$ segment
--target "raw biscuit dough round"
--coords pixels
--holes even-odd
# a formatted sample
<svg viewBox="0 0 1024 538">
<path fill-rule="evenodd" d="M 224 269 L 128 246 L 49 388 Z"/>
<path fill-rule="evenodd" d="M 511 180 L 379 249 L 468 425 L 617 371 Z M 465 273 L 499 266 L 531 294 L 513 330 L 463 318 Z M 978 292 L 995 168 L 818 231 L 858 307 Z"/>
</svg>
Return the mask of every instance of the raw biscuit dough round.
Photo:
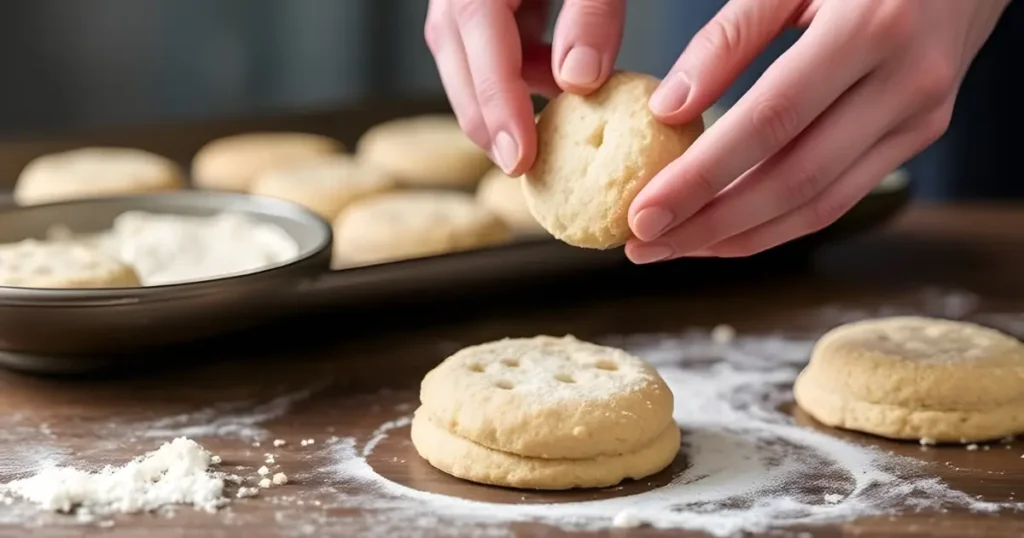
<svg viewBox="0 0 1024 538">
<path fill-rule="evenodd" d="M 185 183 L 182 171 L 176 163 L 164 157 L 141 149 L 114 147 L 85 147 L 72 150 L 40 156 L 28 163 L 19 176 L 12 195 L 19 205 L 32 205 L 67 200 L 179 190 Z"/>
<path fill-rule="evenodd" d="M 652 366 L 622 350 L 581 341 L 571 336 L 562 337 L 542 336 L 504 339 L 463 349 L 448 358 L 426 375 L 421 384 L 420 397 L 424 413 L 435 423 L 453 434 L 489 448 L 526 457 L 556 459 L 582 459 L 631 453 L 648 444 L 673 422 L 673 393 Z"/>
<path fill-rule="evenodd" d="M 1024 343 L 998 331 L 972 323 L 910 316 L 902 316 L 861 321 L 840 326 L 826 333 L 816 344 L 809 363 L 797 379 L 794 388 L 795 399 L 802 409 L 823 424 L 895 439 L 929 439 L 938 442 L 970 442 L 990 440 L 1024 432 Z"/>
<path fill-rule="evenodd" d="M 547 235 L 546 231 L 533 216 L 527 205 L 521 180 L 507 175 L 500 168 L 494 168 L 482 177 L 476 193 L 477 201 L 497 215 L 518 233 L 525 235 Z"/>
<path fill-rule="evenodd" d="M 522 176 L 528 205 L 539 223 L 559 240 L 577 247 L 607 249 L 622 245 L 632 235 L 627 219 L 629 206 L 642 188 L 663 168 L 684 153 L 704 130 L 701 118 L 681 126 L 669 126 L 657 120 L 650 112 L 648 100 L 660 81 L 648 75 L 619 71 L 594 93 L 584 96 L 566 92 L 551 101 L 542 112 L 538 124 L 538 151 L 534 166 Z"/>
<path fill-rule="evenodd" d="M 427 190 L 403 190 L 376 195 L 356 201 L 345 208 L 334 221 L 334 247 L 335 265 L 371 263 L 415 258 L 485 247 L 509 241 L 512 236 L 509 227 L 495 215 L 475 202 L 471 194 L 455 191 Z"/>
<path fill-rule="evenodd" d="M 345 148 L 340 141 L 318 134 L 294 132 L 250 132 L 219 138 L 211 141 L 198 150 L 192 161 L 192 177 L 196 186 L 210 190 L 247 191 L 257 176 L 271 169 L 287 166 L 324 156 L 343 152 Z"/>
<path fill-rule="evenodd" d="M 260 174 L 254 181 L 249 193 L 283 199 L 297 203 L 315 212 L 328 221 L 333 220 L 343 208 L 356 200 L 375 194 L 391 190 L 397 186 L 392 176 L 376 168 L 358 161 L 349 155 L 337 154 L 312 159 L 288 166 L 276 168 Z"/>
<path fill-rule="evenodd" d="M 492 164 L 486 153 L 477 146 L 462 132 L 456 119 L 453 115 L 431 114 L 393 120 L 379 124 L 366 131 L 357 143 L 356 152 L 359 158 L 393 175 L 403 184 L 410 187 L 445 188 L 473 188 Z"/>
<path fill-rule="evenodd" d="M 16 243 L 0 245 L 0 286 L 32 288 L 71 289 L 82 288 L 112 288 L 137 287 L 142 284 L 135 270 L 126 264 L 95 249 L 67 242 L 45 242 L 33 240 L 26 240 Z"/>
<path fill-rule="evenodd" d="M 436 425 L 421 410 L 416 413 L 411 425 L 411 438 L 418 453 L 434 467 L 453 476 L 478 483 L 523 489 L 562 490 L 573 488 L 597 488 L 614 486 L 626 479 L 640 479 L 657 473 L 666 468 L 677 456 L 680 446 L 680 431 L 674 423 L 667 426 L 646 445 L 630 453 L 586 459 L 548 459 L 523 457 L 488 448 L 457 436 Z"/>
</svg>

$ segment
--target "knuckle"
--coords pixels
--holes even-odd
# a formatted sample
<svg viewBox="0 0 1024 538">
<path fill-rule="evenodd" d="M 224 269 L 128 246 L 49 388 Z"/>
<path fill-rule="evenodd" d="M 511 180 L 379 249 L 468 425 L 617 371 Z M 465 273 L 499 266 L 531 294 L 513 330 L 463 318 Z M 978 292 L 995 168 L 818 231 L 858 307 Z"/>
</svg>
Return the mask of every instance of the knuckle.
<svg viewBox="0 0 1024 538">
<path fill-rule="evenodd" d="M 819 231 L 830 225 L 839 219 L 846 211 L 848 207 L 846 203 L 823 196 L 810 204 L 808 208 L 806 231 L 808 233 Z"/>
<path fill-rule="evenodd" d="M 793 172 L 787 177 L 783 178 L 783 183 L 785 190 L 786 201 L 794 206 L 803 204 L 812 199 L 819 193 L 823 178 L 820 168 L 806 164 L 802 164 L 797 166 Z"/>
<path fill-rule="evenodd" d="M 720 55 L 724 57 L 730 57 L 740 52 L 742 45 L 742 33 L 738 24 L 722 17 L 715 17 L 696 34 L 692 41 L 699 48 L 714 55 Z"/>
<path fill-rule="evenodd" d="M 751 119 L 755 132 L 760 133 L 767 145 L 771 147 L 780 147 L 799 132 L 800 118 L 792 99 L 781 95 L 775 95 L 762 98 L 754 104 L 752 112 Z"/>
<path fill-rule="evenodd" d="M 901 0 L 885 0 L 876 3 L 873 15 L 867 25 L 866 34 L 874 42 L 882 46 L 891 46 L 904 44 L 911 38 L 918 18 L 914 15 L 912 3 Z"/>
<path fill-rule="evenodd" d="M 505 97 L 507 93 L 501 81 L 492 75 L 488 75 L 478 74 L 480 75 L 475 84 L 475 90 L 477 98 L 481 108 L 486 109 L 489 107 L 496 107 L 505 101 Z"/>
<path fill-rule="evenodd" d="M 953 110 L 951 106 L 942 106 L 926 116 L 920 128 L 923 145 L 929 145 L 943 136 L 948 129 L 951 123 Z"/>
<path fill-rule="evenodd" d="M 452 14 L 456 20 L 462 23 L 473 21 L 480 17 L 485 6 L 485 2 L 493 0 L 449 0 Z"/>
<path fill-rule="evenodd" d="M 688 173 L 686 181 L 688 189 L 692 189 L 701 200 L 709 200 L 719 193 L 719 189 L 717 183 L 707 171 L 702 167 L 696 167 Z"/>
<path fill-rule="evenodd" d="M 918 66 L 914 76 L 913 86 L 919 102 L 931 105 L 937 105 L 947 100 L 955 88 L 957 77 L 956 68 L 952 62 L 942 55 L 932 53 L 921 58 L 916 62 Z"/>
<path fill-rule="evenodd" d="M 589 21 L 602 21 L 614 18 L 621 12 L 625 5 L 624 0 L 566 0 L 563 5 L 563 12 L 570 11 L 577 17 L 584 18 Z"/>
<path fill-rule="evenodd" d="M 438 18 L 433 16 L 427 18 L 424 25 L 424 38 L 429 50 L 436 55 L 440 49 L 441 35 L 443 32 L 443 25 L 439 22 Z"/>
</svg>

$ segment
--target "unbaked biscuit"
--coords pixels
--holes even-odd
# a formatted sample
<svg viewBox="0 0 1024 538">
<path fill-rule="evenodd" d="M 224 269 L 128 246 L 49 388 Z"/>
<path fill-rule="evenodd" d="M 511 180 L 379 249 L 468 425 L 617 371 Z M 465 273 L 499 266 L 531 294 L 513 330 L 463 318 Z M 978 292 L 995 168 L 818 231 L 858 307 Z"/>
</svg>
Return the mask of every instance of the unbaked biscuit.
<svg viewBox="0 0 1024 538">
<path fill-rule="evenodd" d="M 554 459 L 583 459 L 631 453 L 647 445 L 673 421 L 673 394 L 653 367 L 622 350 L 581 341 L 573 337 L 538 336 L 531 338 L 505 339 L 463 349 L 448 358 L 426 375 L 422 382 L 420 395 L 423 411 L 433 422 L 460 437 L 495 450 L 527 457 Z"/>
<path fill-rule="evenodd" d="M 643 74 L 620 72 L 615 74 L 597 91 L 585 97 L 566 92 L 551 101 L 542 112 L 538 124 L 538 153 L 534 165 L 523 177 L 528 206 L 539 223 L 559 240 L 577 247 L 606 249 L 622 245 L 632 235 L 627 220 L 628 209 L 636 195 L 663 168 L 684 153 L 704 130 L 700 118 L 682 126 L 669 126 L 655 119 L 648 107 L 649 98 L 659 83 L 659 79 Z"/>
<path fill-rule="evenodd" d="M 66 200 L 158 192 L 180 189 L 184 186 L 184 178 L 179 166 L 167 158 L 141 149 L 114 147 L 85 147 L 68 151 L 40 156 L 29 162 L 19 176 L 13 194 L 15 201 L 20 205 L 32 205 Z"/>
<path fill-rule="evenodd" d="M 192 178 L 196 186 L 212 190 L 246 191 L 258 175 L 270 169 L 294 164 L 324 156 L 343 152 L 345 148 L 341 142 L 332 138 L 317 134 L 293 132 L 254 132 L 228 136 L 210 141 L 197 152 L 192 161 Z"/>
<path fill-rule="evenodd" d="M 510 229 L 495 215 L 475 202 L 471 194 L 455 191 L 425 190 L 410 190 L 385 193 L 362 199 L 349 205 L 339 214 L 334 223 L 334 267 L 416 258 L 484 247 L 506 242 L 513 238 Z"/>
<path fill-rule="evenodd" d="M 283 199 L 297 203 L 315 212 L 328 221 L 333 220 L 343 208 L 354 201 L 370 195 L 394 189 L 397 184 L 392 176 L 374 167 L 358 161 L 349 155 L 337 154 L 314 159 L 287 166 L 272 169 L 259 175 L 250 188 L 250 193 Z"/>
<path fill-rule="evenodd" d="M 795 399 L 802 409 L 823 424 L 895 439 L 929 439 L 938 442 L 969 442 L 989 440 L 1024 432 L 1024 343 L 999 331 L 967 322 L 907 316 L 867 320 L 839 326 L 825 334 L 816 344 L 809 363 L 794 384 Z"/>
<path fill-rule="evenodd" d="M 395 176 L 404 185 L 414 187 L 470 189 L 474 187 L 484 174 L 492 165 L 486 153 L 473 143 L 461 130 L 454 115 L 423 115 L 393 120 L 379 124 L 366 131 L 357 143 L 356 151 L 359 158 Z"/>
<path fill-rule="evenodd" d="M 86 288 L 112 288 L 137 287 L 142 284 L 133 268 L 98 250 L 66 242 L 45 242 L 33 240 L 25 240 L 17 243 L 0 245 L 0 286 L 32 288 L 54 288 L 63 289 Z"/>
<path fill-rule="evenodd" d="M 531 214 L 526 202 L 521 180 L 507 175 L 500 168 L 494 168 L 483 177 L 477 189 L 476 196 L 479 203 L 497 215 L 511 227 L 516 233 L 529 236 L 542 235 L 547 235 L 546 231 Z"/>
<path fill-rule="evenodd" d="M 523 457 L 491 449 L 457 436 L 434 424 L 420 409 L 415 415 L 411 425 L 411 438 L 418 453 L 434 467 L 456 477 L 480 483 L 506 487 L 547 490 L 563 490 L 573 488 L 597 488 L 614 486 L 626 479 L 640 479 L 657 473 L 666 468 L 677 457 L 680 446 L 680 431 L 674 423 L 668 425 L 645 445 L 630 453 L 586 459 L 547 459 Z"/>
</svg>

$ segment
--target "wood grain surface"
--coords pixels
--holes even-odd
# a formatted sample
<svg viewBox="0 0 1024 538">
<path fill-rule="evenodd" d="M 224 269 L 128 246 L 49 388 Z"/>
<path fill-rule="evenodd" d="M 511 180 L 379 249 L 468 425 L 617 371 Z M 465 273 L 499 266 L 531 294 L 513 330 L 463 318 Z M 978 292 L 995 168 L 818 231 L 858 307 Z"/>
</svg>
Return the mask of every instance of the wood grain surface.
<svg viewBox="0 0 1024 538">
<path fill-rule="evenodd" d="M 77 524 L 72 517 L 42 514 L 21 503 L 0 507 L 0 536 L 245 536 L 476 536 L 443 517 L 420 528 L 389 528 L 387 508 L 371 510 L 337 502 L 345 495 L 357 495 L 366 484 L 342 482 L 332 468 L 338 438 L 353 438 L 362 447 L 384 423 L 408 416 L 417 403 L 417 383 L 425 372 L 458 347 L 508 336 L 572 333 L 582 338 L 678 331 L 728 322 L 744 334 L 797 330 L 819 335 L 837 322 L 821 313 L 831 308 L 871 310 L 893 306 L 983 320 L 990 314 L 1020 315 L 1017 327 L 1000 327 L 1024 337 L 1024 207 L 962 206 L 913 208 L 885 231 L 827 248 L 801 263 L 770 264 L 756 258 L 729 262 L 718 278 L 693 280 L 670 264 L 628 278 L 605 275 L 554 291 L 478 298 L 475 302 L 411 304 L 382 313 L 336 312 L 197 345 L 173 360 L 138 357 L 137 368 L 78 378 L 46 378 L 0 371 L 0 481 L 15 478 L 56 455 L 75 465 L 118 464 L 154 448 L 173 435 L 187 434 L 225 459 L 221 467 L 251 480 L 269 452 L 292 482 L 263 491 L 257 498 L 239 500 L 214 515 L 179 508 L 172 514 L 117 516 L 111 526 Z M 930 463 L 928 470 L 954 488 L 984 500 L 1007 501 L 1024 494 L 1024 442 L 969 452 L 960 446 L 923 449 L 915 443 L 897 443 L 822 427 L 789 405 L 797 424 L 861 444 L 872 445 Z M 379 441 L 366 460 L 377 474 L 411 489 L 498 503 L 554 503 L 626 495 L 662 486 L 687 467 L 682 458 L 660 475 L 609 490 L 559 493 L 521 492 L 468 484 L 434 471 L 417 456 L 401 426 Z M 1024 513 L 979 514 L 954 509 L 941 513 L 894 507 L 894 513 L 865 519 L 773 530 L 763 536 L 835 537 L 1024 536 Z M 502 530 L 513 536 L 625 536 L 624 530 L 572 534 L 549 525 L 519 523 Z M 629 536 L 696 536 L 700 534 L 642 528 L 628 531 Z M 270 441 L 280 438 L 288 444 L 274 448 Z M 301 446 L 301 439 L 315 439 L 314 445 Z"/>
</svg>

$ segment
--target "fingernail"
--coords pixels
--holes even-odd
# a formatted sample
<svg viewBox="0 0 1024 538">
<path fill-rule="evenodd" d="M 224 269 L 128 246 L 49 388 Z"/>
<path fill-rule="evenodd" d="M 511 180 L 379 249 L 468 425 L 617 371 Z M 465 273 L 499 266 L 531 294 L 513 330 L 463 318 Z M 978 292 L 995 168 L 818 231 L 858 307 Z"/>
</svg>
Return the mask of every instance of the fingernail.
<svg viewBox="0 0 1024 538">
<path fill-rule="evenodd" d="M 654 244 L 648 245 L 640 245 L 632 247 L 628 254 L 630 260 L 637 264 L 647 264 L 665 260 L 673 255 L 673 251 L 670 247 Z"/>
<path fill-rule="evenodd" d="M 595 49 L 584 46 L 576 46 L 568 52 L 562 64 L 559 74 L 563 80 L 573 85 L 588 86 L 596 83 L 600 76 L 601 68 L 601 56 Z"/>
<path fill-rule="evenodd" d="M 515 166 L 519 160 L 519 146 L 511 136 L 506 132 L 502 130 L 495 138 L 492 151 L 500 168 L 507 173 L 511 173 Z"/>
<path fill-rule="evenodd" d="M 652 95 L 649 102 L 649 106 L 654 113 L 662 115 L 666 115 L 674 113 L 683 107 L 688 97 L 691 87 L 690 83 L 682 73 L 675 73 L 666 78 L 659 86 Z"/>
<path fill-rule="evenodd" d="M 650 207 L 642 210 L 638 213 L 634 219 L 632 228 L 635 235 L 642 241 L 649 241 L 655 239 L 664 232 L 673 221 L 673 214 L 666 210 L 658 207 Z"/>
</svg>

